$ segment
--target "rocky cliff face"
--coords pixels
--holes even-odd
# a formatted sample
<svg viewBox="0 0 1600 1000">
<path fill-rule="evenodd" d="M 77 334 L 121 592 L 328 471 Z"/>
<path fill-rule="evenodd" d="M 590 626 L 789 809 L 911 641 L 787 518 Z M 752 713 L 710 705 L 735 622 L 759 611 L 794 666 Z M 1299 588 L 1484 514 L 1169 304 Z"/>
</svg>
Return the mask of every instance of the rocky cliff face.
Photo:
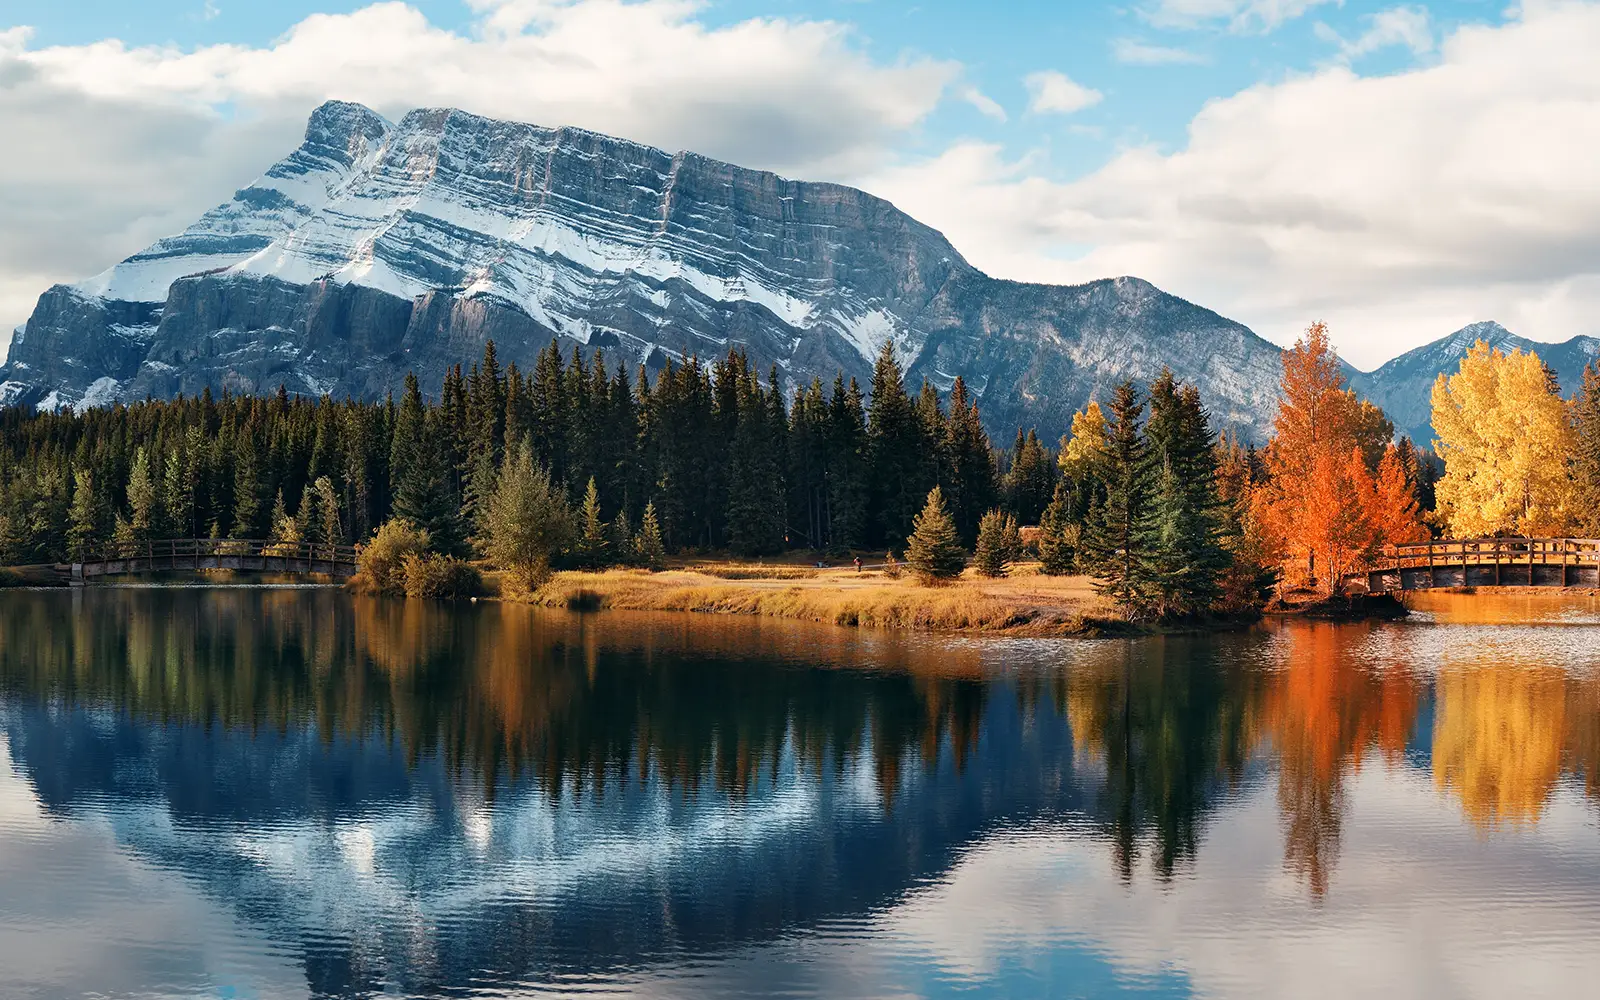
<svg viewBox="0 0 1600 1000">
<path fill-rule="evenodd" d="M 1407 434 L 1423 446 L 1431 446 L 1434 434 L 1431 422 L 1431 392 L 1439 374 L 1454 374 L 1467 353 L 1480 340 L 1506 353 L 1516 350 L 1535 353 L 1556 372 L 1563 394 L 1572 396 L 1580 386 L 1583 369 L 1600 355 L 1600 340 L 1582 335 L 1560 344 L 1537 343 L 1518 336 L 1496 322 L 1479 322 L 1395 358 L 1370 374 L 1356 373 L 1351 380 L 1353 388 L 1383 408 L 1401 434 Z"/>
<path fill-rule="evenodd" d="M 1147 381 L 1164 365 L 1201 387 L 1219 423 L 1264 434 L 1275 406 L 1279 351 L 1242 326 L 1128 277 L 1068 288 L 998 281 L 974 269 L 940 234 L 869 194 L 837 185 L 807 183 L 582 131 L 494 121 L 451 110 L 415 110 L 395 125 L 360 105 L 329 103 L 313 113 L 302 147 L 182 234 L 165 239 L 87 282 L 48 290 L 0 370 L 0 403 L 80 406 L 211 388 L 372 396 L 396 387 L 409 369 L 434 386 L 450 364 L 473 361 L 492 337 L 503 359 L 526 364 L 551 340 L 651 366 L 743 345 L 763 368 L 776 364 L 790 386 L 838 372 L 863 378 L 884 341 L 894 340 L 915 383 L 925 376 L 943 390 L 960 374 L 978 394 L 991 431 L 1006 436 L 1020 424 L 1058 435 L 1075 409 L 1125 376 Z"/>
</svg>

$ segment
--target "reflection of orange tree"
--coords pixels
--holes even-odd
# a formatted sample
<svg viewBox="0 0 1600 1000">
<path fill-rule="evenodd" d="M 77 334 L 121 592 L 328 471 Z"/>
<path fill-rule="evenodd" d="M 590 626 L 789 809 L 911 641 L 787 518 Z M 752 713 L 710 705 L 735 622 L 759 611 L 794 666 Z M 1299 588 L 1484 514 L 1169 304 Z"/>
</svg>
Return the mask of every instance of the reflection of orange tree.
<svg viewBox="0 0 1600 1000">
<path fill-rule="evenodd" d="M 1310 625 L 1288 629 L 1289 653 L 1285 668 L 1275 675 L 1266 702 L 1265 717 L 1278 757 L 1280 809 L 1285 833 L 1285 860 L 1289 868 L 1306 881 L 1314 896 L 1325 895 L 1339 848 L 1343 816 L 1345 771 L 1359 768 L 1367 751 L 1375 749 L 1391 762 L 1399 761 L 1416 716 L 1420 688 L 1414 679 L 1402 669 L 1375 669 L 1350 651 L 1366 634 L 1352 626 Z"/>
<path fill-rule="evenodd" d="M 1559 777 L 1567 727 L 1566 707 L 1567 685 L 1564 673 L 1555 667 L 1505 665 L 1446 667 L 1437 680 L 1438 704 L 1434 735 L 1433 764 L 1436 783 L 1457 795 L 1467 816 L 1483 830 L 1502 824 L 1536 823 Z"/>
</svg>

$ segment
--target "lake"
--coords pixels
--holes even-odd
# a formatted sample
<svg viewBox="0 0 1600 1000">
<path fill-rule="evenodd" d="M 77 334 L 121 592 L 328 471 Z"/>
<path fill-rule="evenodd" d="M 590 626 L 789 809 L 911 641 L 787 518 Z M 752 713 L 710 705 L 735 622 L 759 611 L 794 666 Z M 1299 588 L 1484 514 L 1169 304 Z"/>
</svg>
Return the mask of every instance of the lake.
<svg viewBox="0 0 1600 1000">
<path fill-rule="evenodd" d="M 542 996 L 719 997 L 1593 997 L 1600 965 L 1600 606 L 1587 599 L 1433 596 L 1413 621 L 1390 624 L 1271 623 L 1237 634 L 1098 641 L 997 641 L 876 633 L 772 621 L 360 600 L 330 589 L 148 588 L 0 592 L 0 996 L 213 998 Z"/>
</svg>

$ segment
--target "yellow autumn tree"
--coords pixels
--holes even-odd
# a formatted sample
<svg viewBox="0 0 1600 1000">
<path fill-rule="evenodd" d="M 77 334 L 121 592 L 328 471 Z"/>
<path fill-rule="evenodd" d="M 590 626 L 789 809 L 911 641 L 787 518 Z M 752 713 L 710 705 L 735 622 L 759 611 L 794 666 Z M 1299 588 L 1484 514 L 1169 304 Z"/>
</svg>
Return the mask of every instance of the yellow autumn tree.
<svg viewBox="0 0 1600 1000">
<path fill-rule="evenodd" d="M 1091 401 L 1073 416 L 1070 436 L 1063 440 L 1058 464 L 1061 470 L 1069 479 L 1078 480 L 1100 473 L 1104 467 L 1109 435 L 1107 422 L 1098 403 Z"/>
<path fill-rule="evenodd" d="M 1566 464 L 1575 444 L 1569 405 L 1560 397 L 1538 355 L 1514 350 L 1508 355 L 1479 341 L 1462 361 L 1458 373 L 1437 378 L 1432 394 L 1435 447 L 1447 469 L 1436 488 L 1439 515 L 1456 538 L 1507 534 L 1532 536 L 1564 534 L 1569 524 L 1571 487 Z"/>
</svg>

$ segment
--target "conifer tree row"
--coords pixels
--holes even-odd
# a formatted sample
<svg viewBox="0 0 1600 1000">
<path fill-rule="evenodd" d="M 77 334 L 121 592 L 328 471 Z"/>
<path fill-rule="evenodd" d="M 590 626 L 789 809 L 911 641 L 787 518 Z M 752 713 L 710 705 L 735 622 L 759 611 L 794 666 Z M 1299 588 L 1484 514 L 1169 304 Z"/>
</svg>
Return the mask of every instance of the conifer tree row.
<svg viewBox="0 0 1600 1000">
<path fill-rule="evenodd" d="M 943 490 L 961 544 L 972 549 L 984 513 L 1001 506 L 1024 524 L 1035 523 L 1055 492 L 1056 457 L 1029 431 L 1009 453 L 998 454 L 983 431 L 977 403 L 959 378 L 949 388 L 947 405 L 927 382 L 911 393 L 892 342 L 883 345 L 869 390 L 842 376 L 801 386 L 786 395 L 776 368 L 762 376 L 738 349 L 709 364 L 693 357 L 650 372 L 612 364 L 603 351 L 565 356 L 553 341 L 527 372 L 500 363 L 491 341 L 477 365 L 450 369 L 435 394 L 409 375 L 402 390 L 381 402 L 224 394 L 135 403 L 77 413 L 0 410 L 0 565 L 59 561 L 112 540 L 181 537 L 359 542 L 394 516 L 425 530 L 435 551 L 462 557 L 481 547 L 490 505 L 506 462 L 526 443 L 530 460 L 575 511 L 588 498 L 598 521 L 627 536 L 652 507 L 652 536 L 664 551 L 704 550 L 760 557 L 788 549 L 902 549 L 931 488 Z M 605 540 L 593 538 L 585 551 L 605 552 Z"/>
</svg>

